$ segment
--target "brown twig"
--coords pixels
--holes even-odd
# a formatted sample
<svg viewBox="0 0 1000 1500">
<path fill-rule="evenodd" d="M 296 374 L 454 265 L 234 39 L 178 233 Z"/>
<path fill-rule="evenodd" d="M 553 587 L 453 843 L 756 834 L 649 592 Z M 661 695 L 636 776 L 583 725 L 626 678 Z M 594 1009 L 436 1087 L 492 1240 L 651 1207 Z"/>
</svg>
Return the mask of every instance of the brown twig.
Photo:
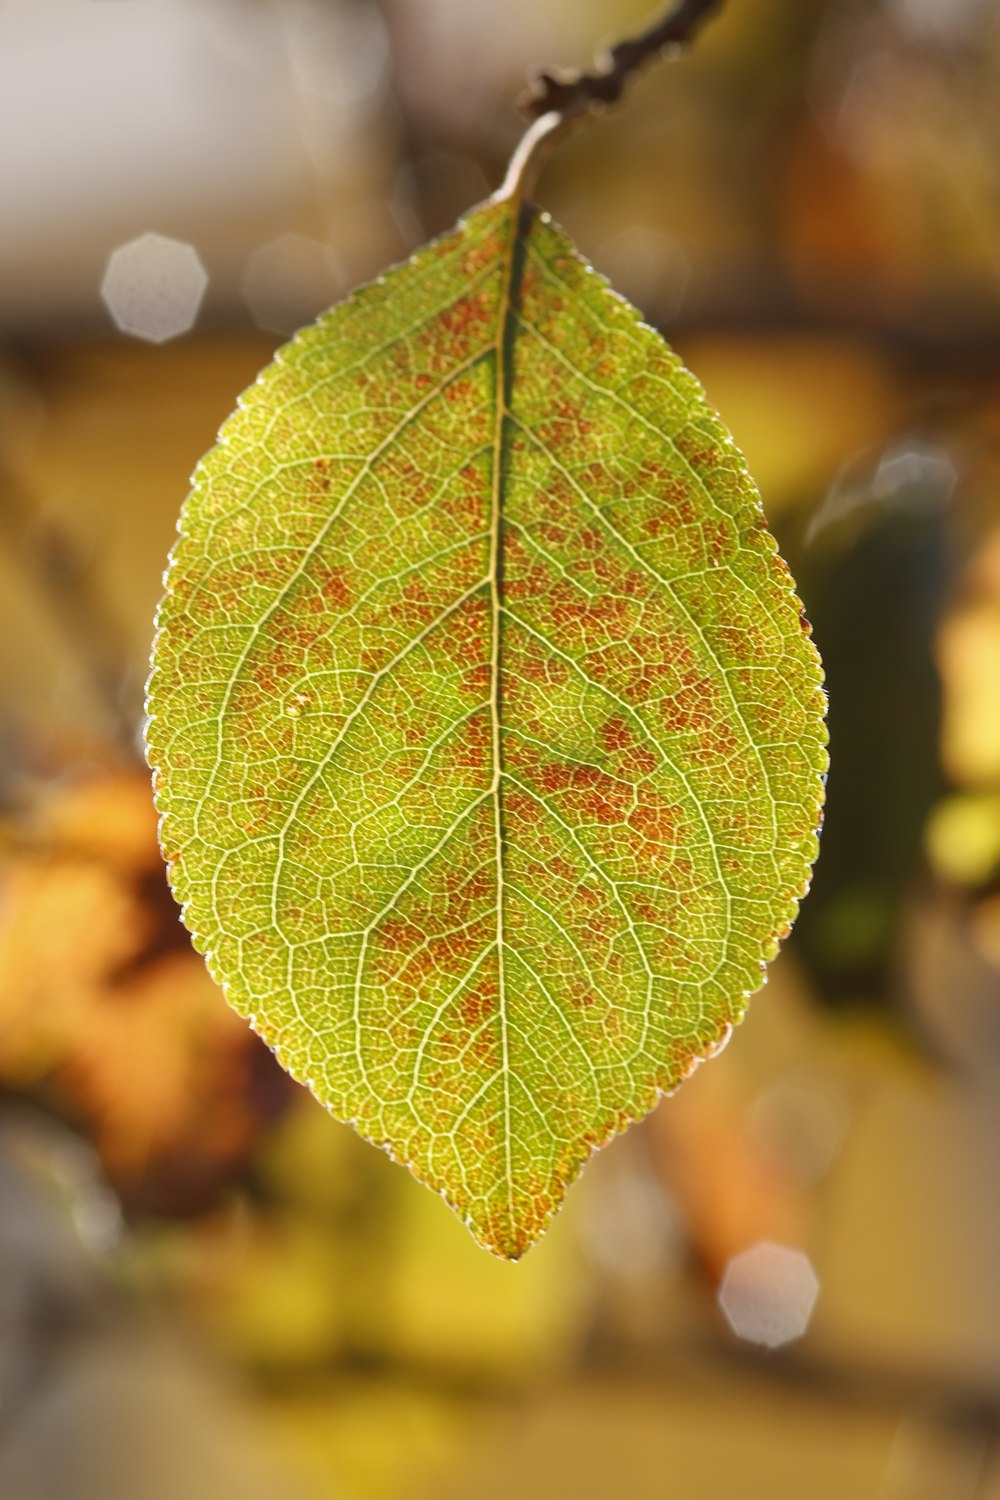
<svg viewBox="0 0 1000 1500">
<path fill-rule="evenodd" d="M 532 122 L 554 112 L 565 120 L 617 102 L 631 80 L 650 62 L 669 48 L 679 49 L 687 47 L 705 22 L 723 7 L 724 0 L 679 0 L 643 32 L 614 46 L 591 72 L 555 70 L 541 71 L 518 104 L 521 113 Z"/>
</svg>

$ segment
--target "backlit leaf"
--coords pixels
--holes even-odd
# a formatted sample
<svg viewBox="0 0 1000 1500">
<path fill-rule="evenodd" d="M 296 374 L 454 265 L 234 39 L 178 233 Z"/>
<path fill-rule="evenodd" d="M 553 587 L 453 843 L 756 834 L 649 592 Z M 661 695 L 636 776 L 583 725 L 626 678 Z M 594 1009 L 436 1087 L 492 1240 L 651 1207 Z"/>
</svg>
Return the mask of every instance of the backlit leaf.
<svg viewBox="0 0 1000 1500">
<path fill-rule="evenodd" d="M 298 335 L 247 393 L 194 479 L 161 608 L 150 692 L 149 744 L 173 885 L 194 936 L 232 1002 L 321 1101 L 443 1193 L 484 1245 L 514 1259 L 537 1239 L 587 1154 L 648 1110 L 726 1038 L 793 917 L 814 857 L 825 758 L 819 664 L 744 464 L 689 372 L 543 216 L 499 199 Z"/>
</svg>

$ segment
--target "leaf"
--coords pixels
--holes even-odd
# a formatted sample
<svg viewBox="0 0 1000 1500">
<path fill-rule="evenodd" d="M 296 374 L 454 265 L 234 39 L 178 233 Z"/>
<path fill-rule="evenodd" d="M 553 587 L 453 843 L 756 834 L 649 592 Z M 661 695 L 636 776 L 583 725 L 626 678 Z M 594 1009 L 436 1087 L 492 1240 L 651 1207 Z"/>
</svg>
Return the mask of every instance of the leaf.
<svg viewBox="0 0 1000 1500">
<path fill-rule="evenodd" d="M 161 607 L 149 699 L 149 748 L 174 892 L 227 997 L 326 1106 L 443 1193 L 482 1244 L 513 1260 L 537 1239 L 587 1155 L 654 1105 L 726 1038 L 793 917 L 814 860 L 825 757 L 819 663 L 743 462 L 694 381 L 655 333 L 590 270 L 546 217 L 501 198 L 297 335 L 247 394 L 195 476 Z"/>
</svg>

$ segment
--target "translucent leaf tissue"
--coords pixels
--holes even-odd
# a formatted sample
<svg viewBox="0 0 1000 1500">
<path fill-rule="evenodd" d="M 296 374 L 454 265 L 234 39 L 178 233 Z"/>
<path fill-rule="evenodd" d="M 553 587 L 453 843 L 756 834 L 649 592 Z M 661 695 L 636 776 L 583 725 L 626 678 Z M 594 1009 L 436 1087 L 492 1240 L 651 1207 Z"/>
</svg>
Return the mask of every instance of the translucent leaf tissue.
<svg viewBox="0 0 1000 1500">
<path fill-rule="evenodd" d="M 657 334 L 592 271 L 548 218 L 508 194 L 477 208 L 455 231 L 338 306 L 288 343 L 243 399 L 194 477 L 159 614 L 147 730 L 166 859 L 188 925 L 228 998 L 320 1101 L 442 1193 L 484 1246 L 513 1260 L 538 1239 L 588 1154 L 650 1109 L 728 1036 L 792 921 L 815 859 L 826 757 L 820 665 L 743 460 L 691 376 Z"/>
</svg>

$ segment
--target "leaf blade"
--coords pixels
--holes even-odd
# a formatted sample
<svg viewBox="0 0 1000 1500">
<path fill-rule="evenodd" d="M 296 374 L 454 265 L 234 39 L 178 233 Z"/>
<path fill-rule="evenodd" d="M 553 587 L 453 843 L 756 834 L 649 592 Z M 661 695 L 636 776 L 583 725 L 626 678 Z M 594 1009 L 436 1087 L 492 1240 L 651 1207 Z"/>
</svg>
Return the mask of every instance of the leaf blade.
<svg viewBox="0 0 1000 1500">
<path fill-rule="evenodd" d="M 691 376 L 545 219 L 498 200 L 297 337 L 248 396 L 197 473 L 162 608 L 150 692 L 150 751 L 175 891 L 229 998 L 327 1105 L 445 1194 L 484 1244 L 513 1259 L 537 1238 L 588 1152 L 653 1105 L 736 1021 L 809 880 L 825 759 L 819 667 L 742 461 Z"/>
</svg>

